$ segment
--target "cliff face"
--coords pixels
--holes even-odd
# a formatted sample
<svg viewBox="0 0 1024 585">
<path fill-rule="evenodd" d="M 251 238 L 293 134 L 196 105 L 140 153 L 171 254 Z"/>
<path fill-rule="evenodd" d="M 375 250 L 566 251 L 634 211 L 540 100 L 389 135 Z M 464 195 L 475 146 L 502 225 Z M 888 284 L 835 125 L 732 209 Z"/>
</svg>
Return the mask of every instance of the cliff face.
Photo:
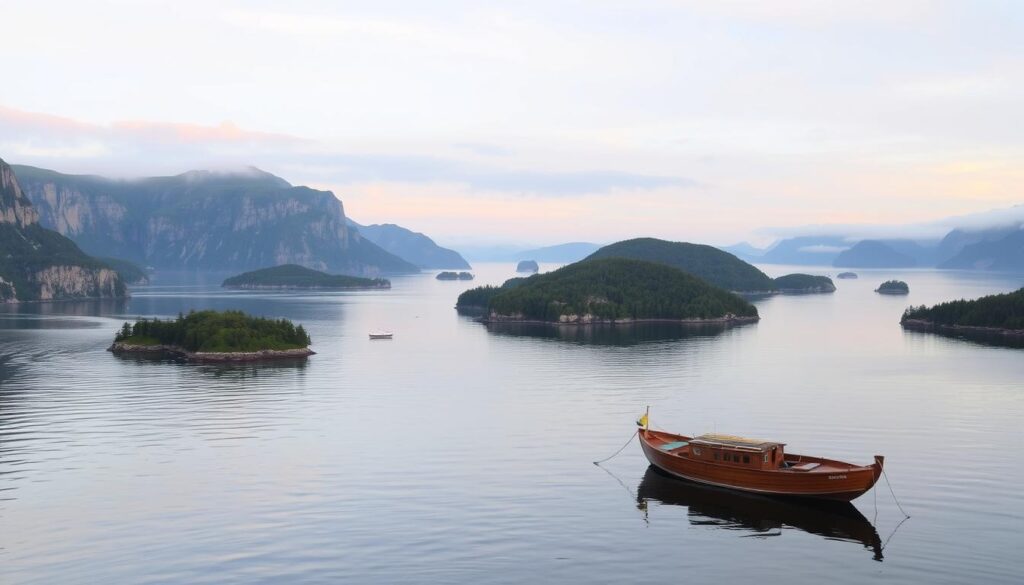
<svg viewBox="0 0 1024 585">
<path fill-rule="evenodd" d="M 57 233 L 39 226 L 38 213 L 22 190 L 13 170 L 0 159 L 0 301 L 5 303 L 35 300 L 57 300 L 73 298 L 117 297 L 126 295 L 125 285 L 114 270 L 84 254 L 74 243 Z"/>
<path fill-rule="evenodd" d="M 15 167 L 25 192 L 39 210 L 40 223 L 72 239 L 91 254 L 125 259 L 166 269 L 249 270 L 285 264 L 297 264 L 319 270 L 365 276 L 418 271 L 417 267 L 381 249 L 347 225 L 342 203 L 329 192 L 293 186 L 279 178 L 255 169 L 232 173 L 194 171 L 175 176 L 122 181 L 92 176 L 73 176 L 31 167 Z"/>
</svg>

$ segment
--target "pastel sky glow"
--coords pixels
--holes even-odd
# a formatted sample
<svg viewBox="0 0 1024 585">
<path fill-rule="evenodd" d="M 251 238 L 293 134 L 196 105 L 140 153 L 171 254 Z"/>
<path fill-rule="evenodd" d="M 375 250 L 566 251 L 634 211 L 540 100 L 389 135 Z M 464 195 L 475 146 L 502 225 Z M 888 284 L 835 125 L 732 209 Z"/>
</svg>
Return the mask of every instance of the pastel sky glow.
<svg viewBox="0 0 1024 585">
<path fill-rule="evenodd" d="M 396 222 L 427 233 L 444 243 L 554 243 L 583 240 L 603 242 L 639 235 L 724 244 L 746 239 L 762 243 L 787 229 L 810 225 L 913 223 L 1024 203 L 1024 4 L 1012 1 L 861 1 L 778 0 L 767 2 L 681 0 L 557 2 L 173 2 L 128 0 L 100 2 L 4 2 L 0 51 L 6 75 L 0 93 L 0 158 L 69 172 L 133 176 L 255 165 L 293 182 L 332 190 L 344 201 L 347 213 L 361 223 Z"/>
</svg>

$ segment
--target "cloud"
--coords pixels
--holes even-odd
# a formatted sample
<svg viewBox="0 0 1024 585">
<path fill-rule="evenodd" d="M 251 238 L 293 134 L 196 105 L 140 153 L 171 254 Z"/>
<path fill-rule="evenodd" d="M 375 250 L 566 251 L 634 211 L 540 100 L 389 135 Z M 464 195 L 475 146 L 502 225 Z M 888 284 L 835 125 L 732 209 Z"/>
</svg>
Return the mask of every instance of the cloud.
<svg viewBox="0 0 1024 585">
<path fill-rule="evenodd" d="M 501 167 L 456 157 L 351 153 L 329 144 L 289 135 L 247 130 L 227 121 L 216 126 L 144 121 L 120 121 L 105 125 L 89 124 L 65 118 L 0 107 L 0 136 L 12 137 L 0 142 L 0 153 L 15 162 L 45 166 L 66 172 L 131 174 L 164 173 L 174 174 L 192 169 L 235 168 L 254 165 L 282 175 L 293 183 L 311 182 L 341 185 L 376 182 L 457 184 L 482 192 L 528 193 L 546 196 L 577 196 L 625 189 L 632 190 L 697 186 L 698 182 L 687 178 L 609 170 L 557 170 Z M 506 152 L 500 146 L 464 143 L 471 150 L 493 153 Z"/>
</svg>

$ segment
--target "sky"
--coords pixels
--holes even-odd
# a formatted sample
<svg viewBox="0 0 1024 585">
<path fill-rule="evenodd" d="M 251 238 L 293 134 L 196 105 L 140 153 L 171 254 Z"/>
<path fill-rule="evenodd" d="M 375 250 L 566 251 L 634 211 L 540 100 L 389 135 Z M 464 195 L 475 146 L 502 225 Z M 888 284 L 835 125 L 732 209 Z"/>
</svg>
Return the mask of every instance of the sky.
<svg viewBox="0 0 1024 585">
<path fill-rule="evenodd" d="M 898 225 L 1009 207 L 1024 202 L 1024 3 L 1012 1 L 735 1 L 685 0 L 465 2 L 192 2 L 188 1 L 54 2 L 1 0 L 0 159 L 68 172 L 132 177 L 254 165 L 294 183 L 332 190 L 344 203 L 347 214 L 360 223 L 400 223 L 448 244 L 607 242 L 640 235 L 717 244 L 767 241 L 807 226 Z"/>
</svg>

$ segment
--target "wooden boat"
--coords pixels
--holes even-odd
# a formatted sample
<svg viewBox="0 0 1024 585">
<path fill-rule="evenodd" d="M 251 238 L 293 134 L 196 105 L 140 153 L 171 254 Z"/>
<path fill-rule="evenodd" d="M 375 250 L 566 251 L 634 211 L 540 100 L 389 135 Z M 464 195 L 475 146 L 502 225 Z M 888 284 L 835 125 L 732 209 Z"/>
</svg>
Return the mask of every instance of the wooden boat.
<svg viewBox="0 0 1024 585">
<path fill-rule="evenodd" d="M 647 429 L 645 424 L 638 432 L 643 452 L 651 464 L 670 475 L 704 484 L 767 495 L 850 501 L 870 490 L 882 474 L 884 456 L 874 455 L 874 464 L 863 466 L 817 457 L 784 453 L 784 443 L 717 434 L 708 434 L 692 437 Z"/>
<path fill-rule="evenodd" d="M 368 334 L 370 340 L 374 340 L 393 339 L 393 333 L 389 332 L 372 332 Z"/>
</svg>

